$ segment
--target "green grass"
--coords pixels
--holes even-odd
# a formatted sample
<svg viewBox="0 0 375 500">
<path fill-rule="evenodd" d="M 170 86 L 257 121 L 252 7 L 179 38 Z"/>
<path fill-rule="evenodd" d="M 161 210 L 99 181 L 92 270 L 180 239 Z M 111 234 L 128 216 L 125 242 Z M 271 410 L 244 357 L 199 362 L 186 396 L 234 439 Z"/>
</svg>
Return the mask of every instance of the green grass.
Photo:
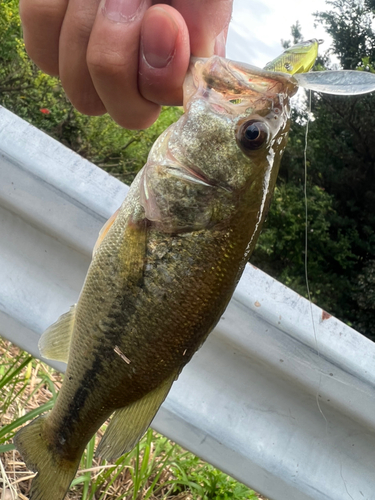
<svg viewBox="0 0 375 500">
<path fill-rule="evenodd" d="M 260 497 L 253 491 L 185 450 L 149 429 L 143 438 L 131 452 L 121 456 L 114 464 L 96 460 L 94 451 L 98 441 L 103 434 L 105 425 L 89 443 L 81 460 L 79 472 L 73 481 L 67 498 L 87 500 L 159 500 L 164 499 L 185 500 L 226 500 L 230 499 L 247 500 L 256 500 Z M 5 464 L 0 480 L 5 484 L 12 483 L 5 474 L 10 474 L 21 498 L 25 499 L 30 485 L 30 480 L 22 481 L 22 474 L 27 474 L 24 466 L 20 468 L 20 463 L 11 441 L 17 428 L 51 408 L 55 401 L 62 376 L 0 338 L 0 354 L 2 361 L 0 368 L 0 457 Z"/>
</svg>

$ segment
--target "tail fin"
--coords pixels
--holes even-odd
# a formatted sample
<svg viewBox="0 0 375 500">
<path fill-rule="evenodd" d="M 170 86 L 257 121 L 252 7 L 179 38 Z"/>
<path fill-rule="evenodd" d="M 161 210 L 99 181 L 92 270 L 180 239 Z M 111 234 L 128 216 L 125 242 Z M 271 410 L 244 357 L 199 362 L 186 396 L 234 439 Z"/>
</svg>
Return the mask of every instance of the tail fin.
<svg viewBox="0 0 375 500">
<path fill-rule="evenodd" d="M 33 471 L 38 472 L 32 483 L 30 500 L 63 500 L 76 473 L 79 463 L 79 459 L 73 462 L 61 459 L 47 444 L 43 437 L 43 429 L 45 422 L 46 416 L 41 416 L 23 428 L 15 435 L 14 442 L 16 447 L 21 454 L 27 466 Z"/>
</svg>

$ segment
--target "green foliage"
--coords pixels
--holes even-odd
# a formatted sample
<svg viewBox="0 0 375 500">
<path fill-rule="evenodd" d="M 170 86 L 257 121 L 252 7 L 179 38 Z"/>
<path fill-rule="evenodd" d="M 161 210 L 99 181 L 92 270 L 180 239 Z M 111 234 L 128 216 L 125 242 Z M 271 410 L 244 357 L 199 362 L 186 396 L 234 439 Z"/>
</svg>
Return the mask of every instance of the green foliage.
<svg viewBox="0 0 375 500">
<path fill-rule="evenodd" d="M 375 42 L 373 29 L 374 9 L 374 2 L 369 0 L 365 1 L 353 0 L 327 0 L 327 7 L 331 6 L 331 10 L 315 14 L 317 21 L 324 25 L 326 30 L 331 36 L 333 40 L 332 52 L 337 56 L 343 69 L 357 69 L 362 66 L 362 59 L 367 56 L 373 61 L 375 57 Z"/>
<path fill-rule="evenodd" d="M 24 45 L 21 33 L 21 26 L 18 11 L 18 0 L 6 0 L 0 3 L 0 93 L 14 91 L 22 86 L 24 76 L 31 73 L 31 64 L 28 60 L 24 50 Z"/>
<path fill-rule="evenodd" d="M 292 41 L 288 40 L 281 40 L 281 44 L 284 49 L 286 49 L 296 44 L 301 42 L 303 39 L 300 22 L 298 21 L 297 20 L 296 24 L 292 25 L 291 29 Z"/>
<path fill-rule="evenodd" d="M 126 485 L 125 491 L 116 495 L 117 499 L 125 498 L 135 500 L 139 499 L 146 500 L 152 498 L 166 498 L 183 493 L 191 495 L 194 500 L 257 500 L 258 496 L 255 492 L 212 466 L 203 462 L 197 457 L 149 429 L 143 438 L 133 450 L 121 457 L 112 465 L 103 461 L 100 465 L 96 465 L 93 455 L 95 436 L 90 442 L 81 461 L 82 473 L 75 478 L 72 484 L 73 489 L 82 491 L 82 500 L 105 499 L 115 484 L 120 482 Z"/>
<path fill-rule="evenodd" d="M 52 408 L 56 395 L 53 383 L 49 377 L 43 374 L 38 384 L 33 385 L 32 390 L 25 396 L 24 394 L 31 385 L 31 373 L 33 365 L 33 357 L 24 352 L 16 354 L 14 357 L 6 354 L 2 356 L 2 362 L 0 366 L 0 406 L 1 410 L 0 419 L 0 453 L 14 449 L 14 445 L 9 442 L 13 437 L 17 429 L 22 425 L 38 416 L 44 412 Z M 52 395 L 52 400 L 40 406 L 26 414 L 22 409 L 19 409 L 19 404 L 21 397 L 23 403 L 22 408 L 28 404 L 40 387 L 47 385 Z M 17 408 L 17 415 L 7 424 L 7 417 L 8 413 L 15 414 L 15 408 Z"/>
<path fill-rule="evenodd" d="M 362 273 L 358 275 L 356 285 L 354 289 L 354 294 L 359 311 L 357 318 L 357 327 L 361 330 L 369 330 L 373 325 L 375 313 L 375 260 L 368 260 L 362 268 Z"/>
<path fill-rule="evenodd" d="M 104 499 L 117 481 L 127 484 L 116 496 L 117 499 L 126 498 L 135 500 L 139 498 L 146 500 L 157 495 L 158 491 L 164 488 L 170 491 L 174 490 L 174 479 L 166 478 L 164 482 L 161 477 L 170 466 L 177 454 L 186 454 L 177 445 L 170 443 L 166 438 L 154 434 L 150 428 L 143 438 L 132 451 L 122 456 L 113 464 L 108 464 L 104 460 L 99 466 L 94 459 L 95 435 L 90 441 L 81 460 L 81 468 L 83 473 L 74 479 L 71 487 L 82 491 L 82 500 Z"/>
<path fill-rule="evenodd" d="M 199 458 L 189 453 L 177 456 L 172 467 L 173 472 L 176 477 L 174 493 L 185 491 L 187 488 L 193 493 L 193 498 L 203 500 L 227 500 L 231 499 L 242 500 L 257 500 L 258 497 L 256 493 L 212 466 L 201 462 Z"/>
<path fill-rule="evenodd" d="M 308 243 L 307 250 L 309 282 L 312 300 L 318 303 L 325 309 L 332 311 L 341 302 L 342 290 L 349 285 L 347 276 L 340 271 L 353 267 L 356 262 L 356 257 L 351 250 L 351 240 L 348 235 L 333 227 L 333 219 L 338 215 L 333 207 L 334 199 L 319 186 L 309 186 L 307 194 L 308 214 L 308 224 L 307 233 Z M 304 272 L 305 268 L 305 238 L 306 234 L 305 203 L 303 185 L 286 184 L 282 182 L 276 187 L 274 198 L 265 227 L 252 258 L 253 263 L 295 290 L 302 295 L 307 296 L 307 291 Z"/>
</svg>

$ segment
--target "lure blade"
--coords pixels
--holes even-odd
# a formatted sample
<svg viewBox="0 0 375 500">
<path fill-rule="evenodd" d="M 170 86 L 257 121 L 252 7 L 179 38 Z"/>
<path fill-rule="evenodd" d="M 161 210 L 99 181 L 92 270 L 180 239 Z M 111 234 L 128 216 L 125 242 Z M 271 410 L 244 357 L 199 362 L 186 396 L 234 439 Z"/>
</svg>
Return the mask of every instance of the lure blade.
<svg viewBox="0 0 375 500">
<path fill-rule="evenodd" d="M 375 91 L 375 74 L 363 71 L 345 70 L 339 71 L 322 71 L 316 72 L 295 74 L 293 77 L 297 82 L 299 86 L 311 90 L 323 93 L 338 95 L 359 95 Z"/>
</svg>

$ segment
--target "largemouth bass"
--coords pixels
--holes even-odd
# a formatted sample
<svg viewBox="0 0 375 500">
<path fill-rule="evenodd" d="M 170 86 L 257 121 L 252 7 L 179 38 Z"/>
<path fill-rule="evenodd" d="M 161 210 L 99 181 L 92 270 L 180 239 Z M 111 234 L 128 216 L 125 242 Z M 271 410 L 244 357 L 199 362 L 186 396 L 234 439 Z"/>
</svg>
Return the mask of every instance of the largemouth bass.
<svg viewBox="0 0 375 500">
<path fill-rule="evenodd" d="M 96 453 L 104 458 L 113 459 L 131 449 L 145 432 L 183 367 L 202 344 L 225 310 L 257 239 L 270 203 L 281 157 L 286 145 L 290 121 L 289 100 L 298 88 L 291 75 L 267 71 L 215 57 L 192 60 L 184 86 L 184 115 L 163 133 L 152 148 L 147 163 L 137 176 L 124 203 L 103 229 L 94 250 L 93 258 L 78 302 L 42 335 L 40 343 L 41 355 L 68 362 L 65 379 L 52 412 L 33 421 L 17 433 L 14 442 L 29 468 L 38 472 L 33 482 L 31 496 L 33 500 L 63 500 L 77 469 L 81 456 L 88 441 L 106 419 L 114 414 Z"/>
</svg>

